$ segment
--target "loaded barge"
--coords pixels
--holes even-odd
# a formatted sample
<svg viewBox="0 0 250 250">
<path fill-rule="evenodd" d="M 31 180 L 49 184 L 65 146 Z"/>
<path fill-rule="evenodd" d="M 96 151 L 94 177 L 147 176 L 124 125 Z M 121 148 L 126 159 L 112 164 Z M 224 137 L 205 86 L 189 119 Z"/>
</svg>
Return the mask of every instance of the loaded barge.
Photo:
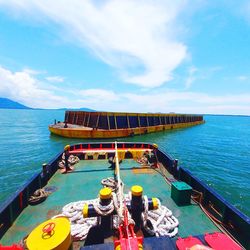
<svg viewBox="0 0 250 250">
<path fill-rule="evenodd" d="M 50 132 L 60 136 L 74 138 L 111 138 L 126 137 L 156 132 L 161 131 L 192 126 L 204 123 L 203 116 L 201 115 L 192 115 L 169 113 L 170 114 L 154 113 L 129 113 L 107 112 L 95 112 L 73 111 L 66 111 L 65 114 L 64 122 L 59 122 L 49 126 Z"/>
<path fill-rule="evenodd" d="M 215 249 L 228 249 L 232 250 L 249 249 L 250 243 L 250 219 L 230 204 L 213 190 L 196 177 L 188 170 L 178 165 L 178 161 L 159 149 L 157 145 L 146 143 L 111 142 L 107 143 L 84 143 L 68 146 L 48 163 L 43 165 L 41 172 L 36 174 L 0 207 L 0 234 L 1 244 L 9 247 L 4 247 L 0 245 L 0 249 L 26 249 L 35 250 L 60 249 L 153 249 L 190 249 L 195 246 L 202 245 Z M 79 160 L 67 174 L 61 174 L 59 167 L 63 161 L 65 165 L 69 155 Z M 43 189 L 39 192 L 43 195 L 35 202 L 30 203 L 35 191 Z"/>
</svg>

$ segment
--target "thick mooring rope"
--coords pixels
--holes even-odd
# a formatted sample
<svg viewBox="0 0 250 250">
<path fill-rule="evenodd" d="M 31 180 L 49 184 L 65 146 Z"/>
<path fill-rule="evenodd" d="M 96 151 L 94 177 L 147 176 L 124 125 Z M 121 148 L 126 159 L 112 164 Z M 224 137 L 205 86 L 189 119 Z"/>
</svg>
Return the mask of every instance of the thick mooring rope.
<svg viewBox="0 0 250 250">
<path fill-rule="evenodd" d="M 164 206 L 160 206 L 159 209 L 153 211 L 149 211 L 148 214 L 148 219 L 152 224 L 153 228 L 153 232 L 157 237 L 161 236 L 165 236 L 174 237 L 178 232 L 178 228 L 179 222 L 177 218 L 173 216 L 171 211 L 167 208 Z"/>
<path fill-rule="evenodd" d="M 113 193 L 114 191 L 115 193 L 117 186 L 117 181 L 113 179 L 115 178 L 111 177 L 108 177 L 110 178 L 103 179 L 101 182 L 101 184 L 105 187 L 107 187 L 111 189 Z"/>
<path fill-rule="evenodd" d="M 47 191 L 46 191 L 43 189 L 39 189 L 35 191 L 32 196 L 29 197 L 28 202 L 29 204 L 33 205 L 38 204 L 46 199 L 51 192 Z"/>
<path fill-rule="evenodd" d="M 71 226 L 71 234 L 74 241 L 81 240 L 85 240 L 91 227 L 98 224 L 97 217 L 87 218 L 83 218 L 82 211 L 84 204 L 93 204 L 94 207 L 99 216 L 103 216 L 111 214 L 114 210 L 119 211 L 118 201 L 115 193 L 112 193 L 112 199 L 111 203 L 107 206 L 101 206 L 99 198 L 91 200 L 86 200 L 82 201 L 72 202 L 64 206 L 61 214 L 55 217 L 62 216 L 66 217 L 70 220 Z M 156 210 L 148 211 L 148 200 L 146 196 L 144 196 L 145 209 L 142 216 L 143 226 L 148 233 L 157 237 L 162 236 L 167 236 L 174 237 L 178 232 L 178 220 L 173 216 L 171 211 L 166 207 L 160 204 L 160 202 L 158 199 L 159 208 Z M 117 229 L 119 227 L 121 220 L 117 212 L 117 215 L 113 215 L 113 228 Z M 131 200 L 131 193 L 123 195 L 126 201 Z M 134 223 L 129 213 L 129 223 Z M 152 229 L 148 225 L 148 221 L 150 221 L 152 225 Z"/>
<path fill-rule="evenodd" d="M 73 240 L 76 241 L 81 240 L 85 240 L 89 231 L 91 227 L 97 225 L 97 217 L 85 218 L 83 218 L 82 211 L 84 205 L 87 204 L 92 204 L 97 202 L 97 199 L 92 200 L 88 200 L 82 201 L 72 202 L 64 206 L 62 210 L 62 213 L 52 218 L 59 217 L 66 217 L 70 220 L 71 228 L 71 235 Z"/>
<path fill-rule="evenodd" d="M 115 156 L 116 164 L 115 171 L 117 182 L 117 190 L 116 194 L 117 198 L 117 202 L 116 211 L 118 215 L 118 219 L 120 220 L 120 224 L 124 219 L 124 185 L 122 181 L 121 182 L 120 174 L 120 170 L 118 154 L 117 146 L 117 142 L 115 142 Z"/>
<path fill-rule="evenodd" d="M 68 161 L 71 166 L 72 166 L 79 162 L 80 160 L 77 156 L 71 155 L 70 154 Z M 58 163 L 59 168 L 64 168 L 65 166 L 65 153 L 63 153 L 62 158 Z"/>
</svg>

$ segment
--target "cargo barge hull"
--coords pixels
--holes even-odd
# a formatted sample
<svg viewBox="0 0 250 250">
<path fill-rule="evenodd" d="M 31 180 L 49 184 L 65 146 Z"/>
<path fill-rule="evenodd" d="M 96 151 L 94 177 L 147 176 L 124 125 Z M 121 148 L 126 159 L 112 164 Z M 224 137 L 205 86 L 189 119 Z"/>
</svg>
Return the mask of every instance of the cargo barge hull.
<svg viewBox="0 0 250 250">
<path fill-rule="evenodd" d="M 64 137 L 73 138 L 95 138 L 99 139 L 106 138 L 117 138 L 134 136 L 174 129 L 184 128 L 202 124 L 204 123 L 203 116 L 197 115 L 166 114 L 123 113 L 109 112 L 92 112 L 70 111 L 66 111 L 64 122 L 58 122 L 48 127 L 51 133 Z"/>
</svg>

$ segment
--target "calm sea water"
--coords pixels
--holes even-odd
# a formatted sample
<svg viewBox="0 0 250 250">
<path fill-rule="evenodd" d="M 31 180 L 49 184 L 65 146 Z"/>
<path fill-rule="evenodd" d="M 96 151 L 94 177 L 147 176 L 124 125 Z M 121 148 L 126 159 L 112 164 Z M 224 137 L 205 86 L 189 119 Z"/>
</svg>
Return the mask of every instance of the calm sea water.
<svg viewBox="0 0 250 250">
<path fill-rule="evenodd" d="M 179 158 L 179 163 L 192 171 L 198 177 L 211 186 L 230 202 L 250 217 L 250 170 L 249 166 L 250 158 L 250 117 L 236 116 L 205 116 L 206 124 L 188 128 L 171 131 L 167 131 L 124 139 L 119 139 L 120 141 L 128 141 L 154 142 L 175 158 Z M 0 204 L 5 200 L 23 184 L 35 173 L 41 170 L 42 163 L 47 162 L 64 147 L 65 144 L 77 143 L 85 140 L 77 139 L 68 139 L 50 135 L 47 126 L 55 120 L 64 120 L 64 111 L 50 110 L 0 110 L 0 143 L 1 147 L 0 154 Z"/>
</svg>

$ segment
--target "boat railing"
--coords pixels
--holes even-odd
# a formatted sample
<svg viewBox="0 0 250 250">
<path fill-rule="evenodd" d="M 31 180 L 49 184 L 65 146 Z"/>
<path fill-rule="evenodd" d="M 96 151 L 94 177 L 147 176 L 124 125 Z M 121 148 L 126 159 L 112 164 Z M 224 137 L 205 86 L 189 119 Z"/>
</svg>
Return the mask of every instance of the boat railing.
<svg viewBox="0 0 250 250">
<path fill-rule="evenodd" d="M 200 200 L 201 204 L 206 210 L 210 215 L 218 220 L 220 225 L 224 227 L 230 233 L 238 238 L 242 240 L 243 245 L 250 245 L 250 218 L 244 214 L 231 204 L 224 198 L 213 189 L 193 175 L 189 170 L 179 166 L 178 173 L 178 180 L 183 181 L 190 185 L 193 189 L 193 190 L 197 191 L 202 194 L 202 199 Z M 247 239 L 248 242 L 243 242 Z"/>
<path fill-rule="evenodd" d="M 250 246 L 250 218 L 244 214 L 231 204 L 224 198 L 220 195 L 212 188 L 207 185 L 196 177 L 187 169 L 178 166 L 174 163 L 174 159 L 163 151 L 157 150 L 157 155 L 159 160 L 166 169 L 176 178 L 171 181 L 181 181 L 185 182 L 191 186 L 195 194 L 200 194 L 201 196 L 199 200 L 201 207 L 209 217 L 218 222 L 217 224 L 221 225 L 228 232 L 238 239 L 239 239 L 242 244 L 246 246 Z"/>
<path fill-rule="evenodd" d="M 36 190 L 41 188 L 45 186 L 47 182 L 56 171 L 58 167 L 56 162 L 61 158 L 62 152 L 60 152 L 57 156 L 52 159 L 46 166 L 46 170 L 41 171 L 38 173 L 36 173 L 22 186 L 12 195 L 0 206 L 0 239 L 4 234 L 11 226 L 15 220 L 20 214 L 28 205 L 28 199 Z"/>
<path fill-rule="evenodd" d="M 111 142 L 99 142 L 97 143 L 83 143 L 72 145 L 70 148 L 70 152 L 75 153 L 80 153 L 90 151 L 98 151 L 96 150 L 103 151 L 108 150 L 112 151 L 112 149 L 115 153 L 115 143 Z M 126 150 L 133 149 L 153 149 L 153 148 L 152 144 L 148 143 L 135 143 L 121 142 L 117 142 L 117 148 L 118 150 L 122 149 Z"/>
</svg>

